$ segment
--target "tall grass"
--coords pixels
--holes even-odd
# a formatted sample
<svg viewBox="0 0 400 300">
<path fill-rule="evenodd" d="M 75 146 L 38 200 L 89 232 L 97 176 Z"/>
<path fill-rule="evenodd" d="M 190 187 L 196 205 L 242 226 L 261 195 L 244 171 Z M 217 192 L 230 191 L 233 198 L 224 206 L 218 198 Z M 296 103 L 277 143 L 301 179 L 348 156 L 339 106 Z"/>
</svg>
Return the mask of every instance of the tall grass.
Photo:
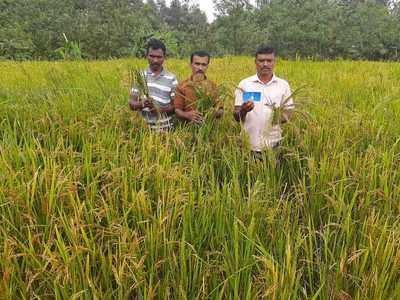
<svg viewBox="0 0 400 300">
<path fill-rule="evenodd" d="M 146 129 L 140 117 L 128 109 L 128 89 L 123 86 L 123 76 L 130 67 L 145 67 L 145 61 L 116 60 L 107 62 L 29 63 L 0 62 L 0 273 L 1 277 L 0 296 L 6 299 L 368 299 L 400 299 L 400 125 L 400 68 L 397 64 L 341 61 L 325 63 L 280 61 L 277 74 L 289 80 L 293 89 L 305 85 L 309 87 L 295 98 L 297 107 L 310 115 L 296 114 L 292 123 L 285 125 L 285 139 L 281 149 L 283 159 L 277 167 L 272 160 L 255 161 L 246 147 L 240 126 L 234 123 L 231 112 L 234 103 L 230 93 L 226 99 L 224 118 L 215 124 L 210 134 L 195 136 L 190 128 L 183 126 L 170 134 L 157 135 Z M 253 59 L 239 57 L 212 60 L 209 76 L 218 83 L 235 83 L 254 72 Z M 184 61 L 170 60 L 166 66 L 182 80 L 189 74 Z"/>
</svg>

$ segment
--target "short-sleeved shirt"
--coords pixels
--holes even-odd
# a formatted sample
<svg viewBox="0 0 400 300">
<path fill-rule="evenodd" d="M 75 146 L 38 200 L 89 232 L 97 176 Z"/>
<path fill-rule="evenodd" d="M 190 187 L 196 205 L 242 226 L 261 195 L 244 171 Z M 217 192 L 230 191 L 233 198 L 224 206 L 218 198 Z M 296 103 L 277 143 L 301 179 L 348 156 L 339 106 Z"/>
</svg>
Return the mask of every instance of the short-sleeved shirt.
<svg viewBox="0 0 400 300">
<path fill-rule="evenodd" d="M 183 81 L 177 86 L 176 91 L 176 95 L 174 99 L 174 107 L 182 110 L 186 112 L 188 111 L 197 110 L 197 103 L 199 95 L 202 94 L 208 97 L 211 97 L 215 105 L 221 106 L 218 99 L 218 89 L 216 84 L 212 81 L 206 78 L 206 77 L 202 80 L 193 80 L 193 75 L 191 77 Z"/>
<path fill-rule="evenodd" d="M 168 106 L 174 98 L 176 89 L 178 82 L 174 74 L 170 73 L 163 69 L 159 75 L 155 75 L 149 67 L 147 70 L 143 71 L 147 81 L 147 85 L 149 90 L 149 96 L 153 98 L 157 105 L 161 108 Z M 172 129 L 173 125 L 171 116 L 164 113 L 160 113 L 159 115 L 151 113 L 148 108 L 144 108 L 141 112 L 142 116 L 149 125 L 151 129 L 157 130 L 164 131 Z M 139 91 L 137 87 L 133 86 L 131 92 L 132 95 L 138 95 Z"/>
<path fill-rule="evenodd" d="M 244 123 L 244 126 L 249 136 L 250 143 L 253 151 L 261 151 L 267 148 L 271 148 L 276 146 L 282 138 L 282 130 L 279 125 L 272 126 L 273 110 L 271 106 L 274 105 L 277 107 L 284 104 L 286 108 L 290 109 L 294 108 L 293 98 L 291 98 L 291 90 L 288 82 L 274 75 L 268 83 L 263 83 L 256 74 L 241 81 L 235 92 L 235 106 L 240 106 L 244 103 L 243 96 L 243 92 L 257 92 L 261 93 L 260 101 L 254 101 L 254 109 L 247 113 Z"/>
</svg>

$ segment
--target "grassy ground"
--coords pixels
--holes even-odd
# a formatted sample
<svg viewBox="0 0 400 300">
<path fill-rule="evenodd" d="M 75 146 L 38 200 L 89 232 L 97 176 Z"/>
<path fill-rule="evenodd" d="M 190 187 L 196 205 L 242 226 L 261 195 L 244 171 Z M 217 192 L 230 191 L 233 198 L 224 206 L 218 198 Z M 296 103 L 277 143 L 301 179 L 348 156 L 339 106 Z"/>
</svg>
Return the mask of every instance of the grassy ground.
<svg viewBox="0 0 400 300">
<path fill-rule="evenodd" d="M 400 102 L 400 68 L 399 64 L 364 62 L 278 62 L 277 74 L 290 82 L 293 89 L 307 85 L 295 99 L 299 109 L 308 114 L 296 114 L 293 122 L 285 127 L 285 139 L 282 148 L 283 162 L 276 168 L 273 159 L 257 162 L 252 159 L 243 141 L 241 128 L 232 119 L 233 85 L 255 72 L 252 58 L 229 57 L 213 60 L 209 72 L 211 79 L 226 86 L 225 117 L 207 133 L 199 129 L 183 127 L 168 135 L 157 135 L 148 131 L 139 117 L 127 108 L 128 90 L 122 83 L 129 65 L 145 67 L 146 61 L 64 62 L 0 63 L 0 277 L 0 298 L 11 299 L 307 299 L 400 299 Z M 183 80 L 189 73 L 186 61 L 169 60 L 166 67 Z"/>
</svg>

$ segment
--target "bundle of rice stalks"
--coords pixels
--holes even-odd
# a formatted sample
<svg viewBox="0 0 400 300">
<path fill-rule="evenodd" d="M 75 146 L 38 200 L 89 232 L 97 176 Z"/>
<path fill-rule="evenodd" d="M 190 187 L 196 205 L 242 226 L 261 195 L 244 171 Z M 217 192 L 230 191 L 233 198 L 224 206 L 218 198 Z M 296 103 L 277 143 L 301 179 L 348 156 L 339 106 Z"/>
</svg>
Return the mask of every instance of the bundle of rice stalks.
<svg viewBox="0 0 400 300">
<path fill-rule="evenodd" d="M 145 72 L 141 70 L 130 68 L 128 70 L 128 79 L 130 84 L 130 88 L 134 88 L 135 89 L 137 93 L 138 99 L 145 100 L 151 103 L 155 109 L 156 110 L 156 114 L 159 115 L 160 113 L 160 109 L 158 104 L 149 94 L 149 89 L 147 84 L 147 80 Z"/>
<path fill-rule="evenodd" d="M 130 87 L 134 87 L 138 92 L 138 97 L 141 98 L 146 97 L 144 98 L 149 98 L 149 90 L 147 84 L 146 76 L 144 72 L 140 70 L 131 68 L 129 68 L 128 71 L 128 75 L 130 86 Z"/>
<path fill-rule="evenodd" d="M 270 103 L 266 104 L 265 105 L 272 109 L 273 116 L 272 117 L 270 123 L 266 125 L 268 126 L 275 126 L 281 124 L 283 120 L 285 113 L 292 111 L 293 111 L 294 107 L 294 106 L 289 103 L 289 102 L 295 95 L 299 93 L 299 91 L 303 89 L 306 86 L 304 86 L 295 90 L 291 95 L 286 98 L 282 98 L 281 102 L 278 104 L 274 103 Z"/>
<path fill-rule="evenodd" d="M 210 135 L 213 130 L 215 121 L 215 114 L 219 107 L 215 104 L 218 97 L 218 90 L 210 81 L 206 80 L 204 74 L 196 74 L 193 78 L 191 82 L 189 83 L 193 89 L 195 93 L 196 97 L 195 109 L 203 116 L 203 120 L 200 126 L 193 126 L 193 139 L 198 143 L 201 141 L 208 143 Z"/>
<path fill-rule="evenodd" d="M 205 80 L 204 74 L 196 74 L 193 78 L 192 87 L 194 88 L 197 100 L 196 102 L 197 110 L 200 113 L 204 116 L 204 121 L 207 121 L 212 118 L 212 117 L 218 108 L 215 101 L 218 96 L 218 92 L 209 80 Z"/>
</svg>

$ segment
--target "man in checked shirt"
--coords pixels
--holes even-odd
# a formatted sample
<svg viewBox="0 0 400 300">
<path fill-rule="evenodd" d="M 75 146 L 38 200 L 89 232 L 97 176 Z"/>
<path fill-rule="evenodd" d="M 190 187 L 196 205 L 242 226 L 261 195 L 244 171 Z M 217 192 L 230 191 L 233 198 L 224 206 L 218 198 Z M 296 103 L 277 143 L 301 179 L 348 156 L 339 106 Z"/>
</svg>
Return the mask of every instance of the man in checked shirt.
<svg viewBox="0 0 400 300">
<path fill-rule="evenodd" d="M 132 87 L 129 104 L 131 109 L 134 111 L 140 111 L 144 119 L 151 129 L 162 132 L 168 131 L 173 128 L 172 117 L 170 116 L 174 113 L 174 109 L 172 101 L 175 96 L 175 92 L 178 82 L 175 75 L 166 71 L 163 67 L 166 54 L 166 47 L 162 42 L 156 39 L 150 39 L 147 45 L 146 55 L 148 60 L 149 66 L 144 72 L 149 90 L 149 95 L 153 101 L 144 98 L 139 99 L 138 89 L 134 86 Z M 158 106 L 159 110 L 157 114 L 154 103 Z"/>
</svg>

